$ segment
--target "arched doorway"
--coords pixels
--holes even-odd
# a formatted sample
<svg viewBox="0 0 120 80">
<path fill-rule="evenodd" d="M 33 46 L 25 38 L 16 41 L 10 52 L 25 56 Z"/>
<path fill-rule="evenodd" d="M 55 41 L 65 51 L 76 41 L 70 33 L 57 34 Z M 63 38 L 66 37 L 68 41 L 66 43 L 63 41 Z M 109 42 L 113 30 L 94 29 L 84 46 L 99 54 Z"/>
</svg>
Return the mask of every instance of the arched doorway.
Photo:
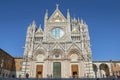
<svg viewBox="0 0 120 80">
<path fill-rule="evenodd" d="M 39 49 L 35 51 L 33 55 L 33 60 L 38 61 L 36 62 L 43 63 L 44 62 L 45 54 L 44 50 L 43 49 Z M 36 78 L 43 78 L 43 72 L 44 74 L 43 69 L 43 64 L 37 64 L 36 67 Z M 31 73 L 33 73 L 32 71 Z"/>
<path fill-rule="evenodd" d="M 96 79 L 97 77 L 97 67 L 94 63 L 93 65 L 93 69 L 95 77 Z"/>
<path fill-rule="evenodd" d="M 71 71 L 72 75 L 73 78 L 78 77 L 79 70 L 78 69 L 78 65 L 77 64 L 73 64 L 72 66 L 71 64 L 71 69 L 72 73 Z"/>
<path fill-rule="evenodd" d="M 37 65 L 36 68 L 36 78 L 43 78 L 43 65 Z"/>
<path fill-rule="evenodd" d="M 100 76 L 103 78 L 110 76 L 109 72 L 109 68 L 107 64 L 102 64 L 99 66 L 100 70 Z"/>
<path fill-rule="evenodd" d="M 80 77 L 80 72 L 79 74 L 80 70 L 79 72 L 80 68 L 78 61 L 82 59 L 81 56 L 81 54 L 79 50 L 75 48 L 71 49 L 70 49 L 68 56 L 68 59 L 70 59 L 71 64 L 72 62 L 71 67 L 71 77 Z"/>
</svg>

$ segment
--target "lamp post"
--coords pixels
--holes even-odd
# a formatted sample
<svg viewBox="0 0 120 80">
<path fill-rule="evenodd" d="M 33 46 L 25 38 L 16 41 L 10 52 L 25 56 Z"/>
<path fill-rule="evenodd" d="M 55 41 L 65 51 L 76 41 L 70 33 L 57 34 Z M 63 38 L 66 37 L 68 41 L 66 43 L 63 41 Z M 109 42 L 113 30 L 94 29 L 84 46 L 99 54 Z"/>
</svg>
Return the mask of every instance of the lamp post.
<svg viewBox="0 0 120 80">
<path fill-rule="evenodd" d="M 2 72 L 3 64 L 4 60 L 2 58 L 0 66 L 0 75 L 2 78 Z"/>
</svg>

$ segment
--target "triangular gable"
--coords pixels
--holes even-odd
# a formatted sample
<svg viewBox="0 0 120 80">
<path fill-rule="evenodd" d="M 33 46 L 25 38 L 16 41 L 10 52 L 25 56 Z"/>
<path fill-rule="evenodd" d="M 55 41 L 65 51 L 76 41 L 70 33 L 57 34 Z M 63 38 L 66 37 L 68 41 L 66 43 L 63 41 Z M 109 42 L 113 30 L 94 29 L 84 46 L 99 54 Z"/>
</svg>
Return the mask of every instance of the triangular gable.
<svg viewBox="0 0 120 80">
<path fill-rule="evenodd" d="M 46 48 L 42 45 L 44 44 L 40 43 L 35 47 L 35 50 L 37 50 L 41 49 L 46 50 Z"/>
<path fill-rule="evenodd" d="M 49 19 L 50 22 L 65 22 L 66 20 L 66 19 L 60 11 L 59 9 L 56 9 Z"/>
<path fill-rule="evenodd" d="M 36 32 L 36 34 L 43 35 L 43 31 L 41 27 L 41 25 L 40 25 Z"/>
<path fill-rule="evenodd" d="M 55 44 L 52 48 L 52 50 L 56 49 L 60 49 L 63 50 L 63 47 L 60 45 L 62 44 L 56 43 Z"/>
<path fill-rule="evenodd" d="M 75 43 L 71 43 L 73 44 L 67 49 L 68 51 L 72 49 L 76 49 L 80 50 L 80 49 Z"/>
</svg>

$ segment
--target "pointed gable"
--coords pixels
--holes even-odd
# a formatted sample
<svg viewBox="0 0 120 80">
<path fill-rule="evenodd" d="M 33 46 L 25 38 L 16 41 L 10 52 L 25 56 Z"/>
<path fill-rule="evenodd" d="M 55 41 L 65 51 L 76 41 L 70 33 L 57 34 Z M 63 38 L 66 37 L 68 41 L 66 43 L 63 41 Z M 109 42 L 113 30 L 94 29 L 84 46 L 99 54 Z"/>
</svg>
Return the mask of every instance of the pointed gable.
<svg viewBox="0 0 120 80">
<path fill-rule="evenodd" d="M 41 27 L 41 25 L 40 25 L 36 32 L 37 35 L 43 35 L 43 31 Z"/>
<path fill-rule="evenodd" d="M 69 46 L 67 50 L 69 51 L 73 49 L 75 49 L 80 50 L 80 49 L 76 43 L 72 43 L 70 47 Z"/>
<path fill-rule="evenodd" d="M 43 31 L 39 28 L 36 32 L 36 34 L 43 35 Z"/>
<path fill-rule="evenodd" d="M 45 50 L 47 50 L 42 43 L 37 44 L 34 48 L 35 50 L 39 50 L 39 49 L 47 51 Z"/>
<path fill-rule="evenodd" d="M 62 48 L 61 44 L 57 43 L 55 43 L 52 48 L 54 50 L 55 49 L 59 49 L 63 50 L 63 46 Z"/>
<path fill-rule="evenodd" d="M 49 19 L 50 22 L 65 22 L 66 20 L 66 19 L 63 15 L 58 8 L 58 5 L 56 5 L 56 9 L 53 13 Z"/>
</svg>

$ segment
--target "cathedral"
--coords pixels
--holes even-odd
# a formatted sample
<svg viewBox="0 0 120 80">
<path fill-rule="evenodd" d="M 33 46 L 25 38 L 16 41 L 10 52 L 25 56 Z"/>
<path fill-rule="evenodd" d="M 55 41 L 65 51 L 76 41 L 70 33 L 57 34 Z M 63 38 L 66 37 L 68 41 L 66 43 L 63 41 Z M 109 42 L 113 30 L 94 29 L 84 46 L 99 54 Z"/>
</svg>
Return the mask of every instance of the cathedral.
<svg viewBox="0 0 120 80">
<path fill-rule="evenodd" d="M 83 78 L 88 77 L 90 78 L 95 77 L 92 65 L 92 54 L 91 50 L 89 33 L 88 29 L 88 25 L 81 19 L 72 18 L 71 19 L 69 10 L 66 11 L 67 16 L 64 16 L 60 10 L 58 5 L 56 5 L 56 9 L 50 16 L 47 9 L 44 18 L 44 31 L 41 27 L 40 25 L 39 29 L 36 25 L 35 21 L 31 22 L 33 23 L 29 25 L 27 30 L 25 47 L 24 51 L 22 69 L 22 75 L 24 78 L 26 74 L 29 74 L 29 77 L 34 78 L 44 78 L 48 77 L 59 78 L 70 78 L 74 77 Z"/>
</svg>

